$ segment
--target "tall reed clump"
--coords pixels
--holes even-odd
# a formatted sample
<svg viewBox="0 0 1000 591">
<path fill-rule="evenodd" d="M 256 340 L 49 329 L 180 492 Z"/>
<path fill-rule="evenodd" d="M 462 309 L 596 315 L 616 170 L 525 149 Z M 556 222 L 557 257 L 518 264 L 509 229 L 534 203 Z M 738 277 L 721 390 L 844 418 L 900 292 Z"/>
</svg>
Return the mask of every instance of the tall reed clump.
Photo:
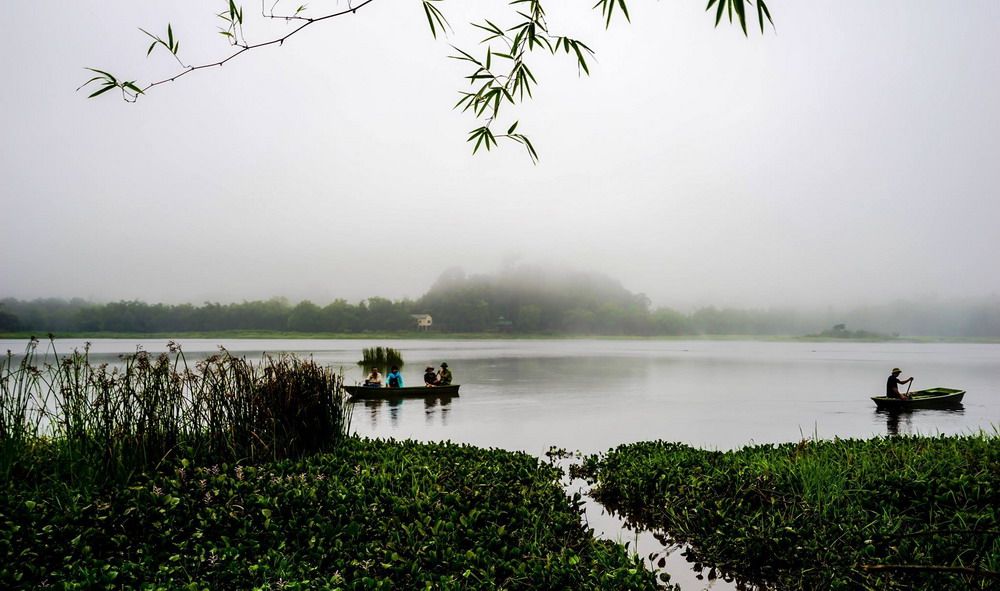
<svg viewBox="0 0 1000 591">
<path fill-rule="evenodd" d="M 155 355 L 142 351 L 121 357 L 121 365 L 91 364 L 88 348 L 60 358 L 53 345 L 39 360 L 37 339 L 31 339 L 24 356 L 17 360 L 10 351 L 0 362 L 0 478 L 30 478 L 35 474 L 49 474 L 72 481 L 122 481 L 134 473 L 152 468 L 172 457 L 190 457 L 212 461 L 258 461 L 294 457 L 335 447 L 349 431 L 350 411 L 342 393 L 342 378 L 331 370 L 290 355 L 266 356 L 258 363 L 231 356 L 225 349 L 190 367 L 179 345 L 168 343 L 169 352 Z"/>
<path fill-rule="evenodd" d="M 374 368 L 378 368 L 383 371 L 393 366 L 402 367 L 404 364 L 402 356 L 399 350 L 387 347 L 377 347 L 367 348 L 363 349 L 363 359 L 357 363 L 366 370 Z"/>
</svg>

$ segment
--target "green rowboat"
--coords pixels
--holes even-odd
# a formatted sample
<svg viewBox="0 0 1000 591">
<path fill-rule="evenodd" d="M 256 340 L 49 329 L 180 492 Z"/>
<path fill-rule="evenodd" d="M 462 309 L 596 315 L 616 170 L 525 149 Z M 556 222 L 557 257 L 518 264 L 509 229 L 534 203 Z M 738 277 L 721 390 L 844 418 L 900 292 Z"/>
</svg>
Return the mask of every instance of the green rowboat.
<svg viewBox="0 0 1000 591">
<path fill-rule="evenodd" d="M 900 399 L 881 396 L 872 398 L 879 410 L 904 410 L 926 408 L 953 408 L 960 405 L 965 394 L 964 390 L 945 388 L 932 388 L 913 392 L 908 395 L 908 399 Z"/>
<path fill-rule="evenodd" d="M 423 386 L 398 388 L 355 386 L 344 386 L 345 391 L 349 394 L 352 400 L 359 399 L 386 399 L 409 398 L 433 398 L 458 396 L 460 385 L 454 384 L 452 385 L 431 387 Z"/>
</svg>

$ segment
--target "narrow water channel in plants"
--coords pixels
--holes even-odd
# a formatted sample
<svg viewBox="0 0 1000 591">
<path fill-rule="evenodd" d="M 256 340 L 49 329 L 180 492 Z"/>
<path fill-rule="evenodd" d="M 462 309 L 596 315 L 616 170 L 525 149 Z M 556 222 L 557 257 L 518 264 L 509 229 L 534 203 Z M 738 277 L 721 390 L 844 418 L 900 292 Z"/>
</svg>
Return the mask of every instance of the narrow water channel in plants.
<svg viewBox="0 0 1000 591">
<path fill-rule="evenodd" d="M 1000 344 L 986 344 L 627 340 L 332 340 L 195 339 L 179 341 L 191 362 L 215 352 L 220 344 L 235 355 L 258 356 L 263 353 L 293 352 L 342 369 L 347 385 L 364 379 L 357 364 L 365 347 L 391 347 L 402 352 L 405 385 L 421 385 L 424 368 L 447 362 L 461 388 L 459 397 L 424 400 L 372 401 L 354 404 L 352 428 L 358 435 L 429 441 L 450 441 L 529 452 L 543 459 L 551 446 L 589 454 L 603 452 L 622 443 L 662 439 L 710 449 L 733 449 L 747 444 L 797 441 L 804 437 L 839 438 L 915 434 L 958 434 L 993 429 L 1000 416 Z M 967 390 L 962 407 L 952 410 L 923 410 L 901 415 L 878 413 L 869 397 L 882 394 L 891 368 L 901 367 L 904 377 L 915 376 L 914 390 L 941 386 Z M 588 522 L 603 536 L 627 542 L 642 555 L 660 550 L 653 534 L 635 534 L 592 502 L 586 506 Z M 140 346 L 153 353 L 166 350 L 166 339 L 148 340 L 96 339 L 90 348 L 92 362 L 112 361 Z M 668 557 L 667 569 L 684 590 L 706 588 L 710 582 L 697 580 L 677 550 Z M 61 353 L 83 347 L 83 340 L 57 341 Z M 24 350 L 23 341 L 0 341 L 3 350 Z M 719 579 L 711 589 L 732 589 Z"/>
<path fill-rule="evenodd" d="M 562 484 L 570 497 L 577 493 L 582 494 L 583 519 L 599 538 L 611 540 L 626 546 L 630 551 L 643 558 L 643 564 L 650 570 L 659 575 L 663 573 L 669 579 L 663 584 L 679 586 L 682 591 L 701 590 L 724 591 L 736 591 L 738 587 L 734 581 L 727 580 L 710 568 L 695 568 L 685 557 L 686 545 L 667 542 L 664 535 L 625 521 L 621 516 L 607 509 L 589 495 L 590 487 L 585 480 L 570 476 L 570 467 L 580 459 L 576 454 L 563 455 L 561 450 L 551 450 L 556 452 L 554 458 L 551 452 L 547 453 L 549 460 L 562 469 L 565 475 Z"/>
</svg>

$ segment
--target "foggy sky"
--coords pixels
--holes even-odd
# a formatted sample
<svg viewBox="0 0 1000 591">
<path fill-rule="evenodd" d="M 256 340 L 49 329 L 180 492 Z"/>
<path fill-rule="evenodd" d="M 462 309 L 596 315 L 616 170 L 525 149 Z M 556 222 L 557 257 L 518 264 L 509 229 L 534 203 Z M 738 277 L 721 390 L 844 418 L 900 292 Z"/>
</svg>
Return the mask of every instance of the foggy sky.
<svg viewBox="0 0 1000 591">
<path fill-rule="evenodd" d="M 536 97 L 515 114 L 542 155 L 537 167 L 515 146 L 473 157 L 464 139 L 477 122 L 452 109 L 468 69 L 448 57 L 450 41 L 470 48 L 467 21 L 482 15 L 504 19 L 500 5 L 450 0 L 440 4 L 456 29 L 447 40 L 431 38 L 419 0 L 379 0 L 355 14 L 307 29 L 280 48 L 252 52 L 217 70 L 192 74 L 128 105 L 110 94 L 91 101 L 75 90 L 93 66 L 145 82 L 177 71 L 164 52 L 145 57 L 147 43 L 137 26 L 160 32 L 171 21 L 188 63 L 210 62 L 228 52 L 212 13 L 224 2 L 161 0 L 153 2 L 40 0 L 7 6 L 0 27 L 6 58 L 0 97 L 0 297 L 83 297 L 101 301 L 136 298 L 151 302 L 235 301 L 283 296 L 326 303 L 334 298 L 419 297 L 446 268 L 458 266 L 471 273 L 491 272 L 512 261 L 561 265 L 606 273 L 660 305 L 812 306 L 875 303 L 901 297 L 990 295 L 1000 292 L 998 182 L 1000 178 L 1000 3 L 990 0 L 956 3 L 897 1 L 769 2 L 777 30 L 745 37 L 735 26 L 714 26 L 701 0 L 631 1 L 632 24 L 619 20 L 606 32 L 589 2 L 548 2 L 550 27 L 581 38 L 598 52 L 589 77 L 580 76 L 568 55 L 535 57 Z M 317 1 L 309 5 L 316 14 L 338 3 Z"/>
</svg>

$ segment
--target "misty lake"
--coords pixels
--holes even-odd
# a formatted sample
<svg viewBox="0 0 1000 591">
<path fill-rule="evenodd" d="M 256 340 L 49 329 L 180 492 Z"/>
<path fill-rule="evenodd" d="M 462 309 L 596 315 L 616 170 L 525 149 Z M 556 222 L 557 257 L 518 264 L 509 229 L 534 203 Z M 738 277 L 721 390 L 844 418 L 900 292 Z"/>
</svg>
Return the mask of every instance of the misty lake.
<svg viewBox="0 0 1000 591">
<path fill-rule="evenodd" d="M 187 339 L 180 342 L 189 360 L 205 357 L 222 345 L 234 354 L 253 358 L 263 352 L 292 352 L 341 369 L 348 385 L 363 379 L 357 363 L 364 347 L 382 345 L 400 349 L 406 362 L 403 372 L 407 385 L 420 385 L 424 367 L 447 361 L 462 388 L 460 397 L 434 403 L 416 400 L 355 403 L 352 427 L 360 435 L 427 440 L 449 440 L 542 455 L 550 446 L 595 453 L 626 442 L 663 439 L 724 450 L 752 443 L 796 441 L 805 436 L 853 438 L 892 434 L 962 434 L 1000 424 L 1000 344 L 983 344 L 629 340 L 337 340 Z M 889 370 L 896 365 L 915 378 L 913 390 L 939 386 L 967 389 L 963 409 L 956 411 L 923 410 L 898 416 L 877 412 L 869 397 L 882 394 Z M 90 353 L 93 361 L 112 361 L 140 346 L 153 354 L 166 350 L 166 340 L 93 339 Z M 84 346 L 84 340 L 57 340 L 58 351 L 63 354 Z M 25 341 L 0 339 L 1 350 L 24 351 Z"/>
<path fill-rule="evenodd" d="M 664 439 L 712 449 L 730 449 L 748 444 L 796 441 L 804 437 L 840 438 L 903 434 L 960 434 L 1000 427 L 1000 344 L 981 344 L 636 340 L 338 340 L 190 339 L 180 341 L 189 361 L 204 357 L 223 345 L 232 353 L 252 358 L 264 352 L 293 352 L 342 369 L 348 385 L 362 380 L 362 371 L 356 364 L 364 347 L 380 345 L 400 349 L 406 362 L 403 372 L 407 385 L 420 385 L 424 367 L 448 361 L 462 394 L 449 400 L 366 401 L 353 404 L 352 430 L 363 436 L 444 440 L 523 451 L 540 456 L 552 446 L 592 453 L 633 441 Z M 915 378 L 913 390 L 941 386 L 968 390 L 962 408 L 957 410 L 922 410 L 901 414 L 878 413 L 869 397 L 882 394 L 888 372 L 896 365 Z M 90 356 L 95 362 L 112 361 L 140 346 L 151 352 L 165 351 L 166 340 L 93 339 Z M 602 515 L 599 507 L 589 505 L 588 520 L 604 536 L 624 538 L 619 522 Z M 675 559 L 668 568 L 686 590 L 701 584 L 683 573 L 683 559 Z M 83 346 L 83 340 L 61 340 L 56 343 L 61 354 Z M 631 541 L 644 553 L 656 548 L 649 535 Z M 23 341 L 3 340 L 0 345 L 17 353 L 25 348 Z M 720 582 L 713 588 L 729 588 Z"/>
</svg>

